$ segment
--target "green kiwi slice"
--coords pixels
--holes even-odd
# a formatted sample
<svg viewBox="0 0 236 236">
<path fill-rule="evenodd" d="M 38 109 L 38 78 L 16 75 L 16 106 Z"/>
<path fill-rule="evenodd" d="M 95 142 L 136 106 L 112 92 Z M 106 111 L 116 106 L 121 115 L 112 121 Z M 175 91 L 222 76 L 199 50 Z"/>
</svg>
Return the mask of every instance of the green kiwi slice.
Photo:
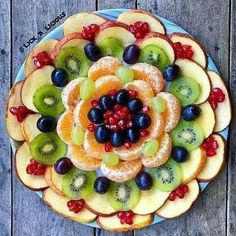
<svg viewBox="0 0 236 236">
<path fill-rule="evenodd" d="M 196 122 L 192 121 L 187 121 L 181 120 L 178 124 L 176 128 L 172 130 L 170 134 L 173 142 L 174 147 L 175 146 L 179 146 L 184 147 L 189 151 L 191 151 L 199 147 L 202 143 L 204 139 L 204 135 L 202 130 L 201 128 Z"/>
<path fill-rule="evenodd" d="M 181 180 L 182 176 L 180 165 L 172 159 L 169 159 L 166 163 L 156 168 L 153 168 L 149 170 L 150 175 L 152 176 L 153 182 L 155 187 L 162 191 L 167 192 L 173 191 L 175 189 L 181 184 Z"/>
<path fill-rule="evenodd" d="M 34 105 L 41 114 L 55 117 L 60 115 L 64 110 L 65 109 L 61 99 L 61 90 L 53 85 L 51 84 L 48 84 L 44 85 L 38 89 L 37 89 L 33 95 L 33 103 Z"/>
<path fill-rule="evenodd" d="M 181 106 L 185 106 L 191 104 L 195 102 L 199 96 L 201 91 L 200 89 L 200 85 L 194 80 L 190 78 L 181 76 L 178 76 L 170 85 L 170 92 L 177 97 L 180 102 Z"/>
<path fill-rule="evenodd" d="M 93 193 L 93 188 L 96 177 L 96 173 L 92 171 L 85 171 L 78 169 L 74 167 L 68 173 L 64 175 L 62 182 L 62 190 L 67 197 L 73 199 L 79 199 L 87 197 L 91 194 Z"/>
<path fill-rule="evenodd" d="M 108 37 L 108 38 L 103 39 L 98 45 L 100 49 L 102 56 L 109 56 L 116 57 L 120 59 L 122 59 L 124 48 L 121 41 L 116 38 L 112 37 Z"/>
<path fill-rule="evenodd" d="M 90 62 L 85 55 L 79 48 L 75 47 L 66 47 L 61 49 L 61 50 L 56 57 L 55 62 L 55 67 L 64 69 L 67 73 L 70 80 L 76 79 L 77 77 L 82 76 L 80 77 L 87 76 L 89 68 L 90 68 L 91 64 Z"/>
<path fill-rule="evenodd" d="M 110 188 L 108 192 L 108 201 L 112 207 L 116 210 L 128 210 L 133 208 L 138 202 L 140 198 L 140 191 L 136 184 L 134 180 L 130 180 L 122 183 L 118 183 L 112 182 Z"/>
<path fill-rule="evenodd" d="M 148 45 L 141 49 L 139 59 L 140 62 L 142 62 L 150 64 L 156 67 L 162 71 L 170 64 L 170 61 L 165 51 L 159 47 L 151 44 L 152 45 Z"/>
<path fill-rule="evenodd" d="M 34 138 L 30 144 L 30 152 L 32 156 L 37 162 L 45 164 L 53 164 L 59 159 L 64 156 L 65 156 L 67 149 L 66 144 L 59 138 L 55 132 L 50 132 L 52 133 L 42 133 L 38 135 Z"/>
</svg>

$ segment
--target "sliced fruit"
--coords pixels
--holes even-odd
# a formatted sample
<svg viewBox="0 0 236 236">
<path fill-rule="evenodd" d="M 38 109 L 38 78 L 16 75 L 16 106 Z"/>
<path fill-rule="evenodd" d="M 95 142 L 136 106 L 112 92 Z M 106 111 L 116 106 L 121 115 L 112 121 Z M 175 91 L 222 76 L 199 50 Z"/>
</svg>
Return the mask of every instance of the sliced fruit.
<svg viewBox="0 0 236 236">
<path fill-rule="evenodd" d="M 108 230 L 112 232 L 124 232 L 141 228 L 143 228 L 150 225 L 152 223 L 153 219 L 153 215 L 151 214 L 147 215 L 135 215 L 133 219 L 133 225 L 123 224 L 120 223 L 120 219 L 116 215 L 108 217 L 105 217 L 99 216 L 97 220 L 97 224 L 102 228 L 106 230 Z"/>
<path fill-rule="evenodd" d="M 218 74 L 213 71 L 208 71 L 208 75 L 209 75 L 212 86 L 212 88 L 220 88 L 223 92 L 225 96 L 224 102 L 218 103 L 218 106 L 215 111 L 214 109 L 215 114 L 216 122 L 214 129 L 215 132 L 217 132 L 221 131 L 226 128 L 229 124 L 231 120 L 232 114 L 231 110 L 231 106 L 229 97 L 228 92 L 222 79 Z"/>
<path fill-rule="evenodd" d="M 181 33 L 173 33 L 169 36 L 171 40 L 174 43 L 180 42 L 183 45 L 187 45 L 191 46 L 191 50 L 193 51 L 193 55 L 191 59 L 199 64 L 204 68 L 208 67 L 207 66 L 207 56 L 205 51 L 203 48 L 194 38 L 187 34 Z"/>
<path fill-rule="evenodd" d="M 215 120 L 215 116 L 214 112 L 209 103 L 210 102 L 205 102 L 199 106 L 201 110 L 200 116 L 195 120 L 198 123 L 202 130 L 204 134 L 205 138 L 207 138 L 213 132 L 215 125 L 216 121 Z"/>
<path fill-rule="evenodd" d="M 202 169 L 198 175 L 196 176 L 197 180 L 203 182 L 207 182 L 211 180 L 217 176 L 220 172 L 222 169 L 224 165 L 225 157 L 226 151 L 225 153 L 226 145 L 225 141 L 222 136 L 215 134 L 213 136 L 215 140 L 216 140 L 218 144 L 218 148 L 216 150 L 216 155 L 215 155 L 211 157 L 206 157 L 206 161 Z"/>
<path fill-rule="evenodd" d="M 74 125 L 73 112 L 69 111 L 65 111 L 60 117 L 57 123 L 57 133 L 61 140 L 63 140 L 63 142 L 68 143 L 66 144 L 72 143 L 71 136 L 71 131 Z"/>
<path fill-rule="evenodd" d="M 99 215 L 100 216 L 110 216 L 116 213 L 116 211 L 109 203 L 107 199 L 107 194 L 102 194 L 94 193 L 88 198 L 86 198 L 86 206 L 89 210 L 95 214 Z"/>
<path fill-rule="evenodd" d="M 211 88 L 209 78 L 206 72 L 201 66 L 194 62 L 187 59 L 178 59 L 174 62 L 180 67 L 180 75 L 194 79 L 200 86 L 200 91 L 201 91 L 200 95 L 196 101 L 194 102 L 197 104 L 204 103 L 202 102 L 206 101 L 209 96 Z"/>
<path fill-rule="evenodd" d="M 206 155 L 205 151 L 201 148 L 197 148 L 189 153 L 189 157 L 188 157 L 187 161 L 184 162 L 180 164 L 181 169 L 182 173 L 182 184 L 185 184 L 191 181 L 196 178 L 196 176 L 200 173 L 204 166 L 206 161 Z"/>
<path fill-rule="evenodd" d="M 43 175 L 38 176 L 34 175 L 31 175 L 26 172 L 26 169 L 29 163 L 30 163 L 30 159 L 32 158 L 27 143 L 23 143 L 17 150 L 15 155 L 15 159 L 16 171 L 18 176 L 20 180 L 24 185 L 32 190 L 41 190 L 47 187 L 48 185 L 45 180 Z"/>
<path fill-rule="evenodd" d="M 111 180 L 112 180 L 116 182 L 123 182 L 131 179 L 135 177 L 141 169 L 142 167 L 141 161 L 139 160 L 134 160 L 132 161 L 120 161 L 117 165 L 113 166 L 108 166 L 104 163 L 102 162 L 101 166 L 101 170 L 104 176 L 105 176 Z"/>
<path fill-rule="evenodd" d="M 101 160 L 99 160 L 89 156 L 84 150 L 82 146 L 73 145 L 69 145 L 68 150 L 70 158 L 74 165 L 75 166 L 80 169 L 83 170 L 90 171 L 95 170 L 99 168 L 101 164 Z"/>
<path fill-rule="evenodd" d="M 155 94 L 161 91 L 164 87 L 165 83 L 161 71 L 155 67 L 146 63 L 136 63 L 136 64 L 130 67 L 133 70 L 134 74 L 134 79 L 138 79 L 146 81 L 153 90 Z"/>
<path fill-rule="evenodd" d="M 52 84 L 51 79 L 51 74 L 54 69 L 54 67 L 50 66 L 44 66 L 43 68 L 39 69 L 38 69 L 32 73 L 24 80 L 21 91 L 21 99 L 23 104 L 29 109 L 35 112 L 38 112 L 38 110 L 35 106 L 33 102 L 33 96 L 37 89 L 38 89 L 44 85 L 47 84 Z"/>
<path fill-rule="evenodd" d="M 80 96 L 82 100 L 88 100 L 92 98 L 94 94 L 95 87 L 95 83 L 94 82 L 91 78 L 88 78 L 83 81 L 82 82 L 80 86 Z"/>
<path fill-rule="evenodd" d="M 54 39 L 49 39 L 45 40 L 36 45 L 36 46 L 28 55 L 25 61 L 24 67 L 25 77 L 28 77 L 31 73 L 37 69 L 32 58 L 32 57 L 37 55 L 39 53 L 43 51 L 46 51 L 48 54 L 53 49 L 58 42 L 58 40 Z"/>
<path fill-rule="evenodd" d="M 149 128 L 148 127 L 149 134 L 148 138 L 159 138 L 162 134 L 164 130 L 164 121 L 163 116 L 159 114 L 153 110 L 151 109 L 148 114 L 150 116 L 151 120 L 151 124 Z"/>
<path fill-rule="evenodd" d="M 24 139 L 23 133 L 21 131 L 21 123 L 17 121 L 17 118 L 8 110 L 12 107 L 18 107 L 23 105 L 21 101 L 21 90 L 23 83 L 23 81 L 16 83 L 11 89 L 8 96 L 7 100 L 6 115 L 6 124 L 8 133 L 11 138 L 17 141 L 23 141 Z"/>
<path fill-rule="evenodd" d="M 24 120 L 21 124 L 21 128 L 24 138 L 28 144 L 39 134 L 40 134 L 40 132 L 37 127 L 37 123 L 38 119 L 42 116 L 39 114 L 29 114 Z"/>
<path fill-rule="evenodd" d="M 177 198 L 173 201 L 167 200 L 165 204 L 158 210 L 157 209 L 156 214 L 164 218 L 173 218 L 179 216 L 183 214 L 187 211 L 189 210 L 193 203 L 197 198 L 200 192 L 199 189 L 198 182 L 195 180 L 193 180 L 187 184 L 189 190 L 182 199 L 178 198 Z"/>
<path fill-rule="evenodd" d="M 154 15 L 144 11 L 140 10 L 128 10 L 119 15 L 117 21 L 124 23 L 128 25 L 133 24 L 138 21 L 145 22 L 147 22 L 149 26 L 150 31 L 153 32 L 157 32 L 163 34 L 165 34 L 165 28 L 162 22 L 155 16 Z"/>
<path fill-rule="evenodd" d="M 80 170 L 74 167 L 69 172 L 64 175 L 62 182 L 62 190 L 67 197 L 74 199 L 81 199 L 87 197 L 93 193 L 93 185 L 96 178 L 96 173 L 91 171 L 90 172 L 86 171 Z"/>
<path fill-rule="evenodd" d="M 55 132 L 50 132 L 52 133 L 42 133 L 35 137 L 30 144 L 30 152 L 32 156 L 37 162 L 45 164 L 53 164 L 60 158 L 66 155 L 66 144 L 62 142 Z"/>
<path fill-rule="evenodd" d="M 113 37 L 117 39 L 122 43 L 123 47 L 125 47 L 129 45 L 134 43 L 135 39 L 135 38 L 132 33 L 128 30 L 128 26 L 127 25 L 120 22 L 111 21 L 107 21 L 109 22 L 106 22 L 100 26 L 100 31 L 97 35 L 95 39 L 95 43 L 98 45 L 105 39 L 109 37 Z"/>
<path fill-rule="evenodd" d="M 59 214 L 65 217 L 78 222 L 85 223 L 93 222 L 96 218 L 97 216 L 86 208 L 85 207 L 78 213 L 77 214 L 71 211 L 69 211 L 69 209 L 67 206 L 67 202 L 71 200 L 72 199 L 66 198 L 68 197 L 61 196 L 54 192 L 52 189 L 48 188 L 47 189 L 43 191 L 42 197 L 46 204 L 55 211 Z"/>
<path fill-rule="evenodd" d="M 160 145 L 158 150 L 153 156 L 149 157 L 142 156 L 141 158 L 142 164 L 146 167 L 150 168 L 157 167 L 163 164 L 167 161 L 171 154 L 172 145 L 172 141 L 170 137 L 167 133 L 165 133 L 161 136 L 160 141 Z"/>
<path fill-rule="evenodd" d="M 106 20 L 106 19 L 94 13 L 88 13 L 83 12 L 74 15 L 65 20 L 64 24 L 63 25 L 63 29 L 64 35 L 67 35 L 76 32 L 82 32 L 84 26 L 87 26 L 91 24 L 95 24 L 100 25 L 107 21 Z"/>
<path fill-rule="evenodd" d="M 158 209 L 164 204 L 170 193 L 171 192 L 165 192 L 161 191 L 156 188 L 152 188 L 151 190 L 145 191 L 141 191 L 140 199 L 138 203 L 132 210 L 135 214 L 146 215 L 154 212 Z"/>
<path fill-rule="evenodd" d="M 204 139 L 204 134 L 201 128 L 196 122 L 192 121 L 187 121 L 181 120 L 178 124 L 176 128 L 172 130 L 170 134 L 173 142 L 173 145 L 176 146 L 184 147 L 189 151 L 191 151 L 199 147 L 202 143 Z"/>
<path fill-rule="evenodd" d="M 98 79 L 100 77 L 107 75 L 114 75 L 116 71 L 116 70 L 120 65 L 121 67 L 121 61 L 116 58 L 108 56 L 107 56 L 100 59 L 91 66 L 88 72 L 88 77 L 94 80 Z"/>
</svg>

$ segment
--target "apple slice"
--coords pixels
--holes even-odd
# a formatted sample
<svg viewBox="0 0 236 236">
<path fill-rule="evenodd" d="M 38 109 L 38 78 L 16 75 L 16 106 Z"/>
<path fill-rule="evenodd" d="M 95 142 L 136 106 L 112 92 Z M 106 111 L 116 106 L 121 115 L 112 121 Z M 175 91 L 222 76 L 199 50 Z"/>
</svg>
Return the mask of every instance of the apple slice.
<svg viewBox="0 0 236 236">
<path fill-rule="evenodd" d="M 188 193 L 186 193 L 184 198 L 182 199 L 178 198 L 178 197 L 173 201 L 167 200 L 163 206 L 158 210 L 157 209 L 156 214 L 164 218 L 174 218 L 179 216 L 183 214 L 188 211 L 197 198 L 199 194 L 199 187 L 198 183 L 195 179 L 190 182 L 187 185 L 189 189 Z"/>
<path fill-rule="evenodd" d="M 24 120 L 21 124 L 21 127 L 23 135 L 25 139 L 28 144 L 39 134 L 42 133 L 38 130 L 37 125 L 37 123 L 38 119 L 42 116 L 39 114 L 29 114 Z"/>
<path fill-rule="evenodd" d="M 6 124 L 8 133 L 11 138 L 17 141 L 23 141 L 24 139 L 24 137 L 21 130 L 21 123 L 17 121 L 17 118 L 8 110 L 12 107 L 18 107 L 23 105 L 21 101 L 21 90 L 23 83 L 23 81 L 17 82 L 19 83 L 14 84 L 10 91 L 7 99 L 6 114 Z"/>
<path fill-rule="evenodd" d="M 102 228 L 106 230 L 108 230 L 112 232 L 125 232 L 141 228 L 143 228 L 150 225 L 152 223 L 153 219 L 153 215 L 151 214 L 147 215 L 135 215 L 133 219 L 133 225 L 123 224 L 120 223 L 120 219 L 116 215 L 108 217 L 104 217 L 100 216 L 97 218 L 97 224 Z"/>
<path fill-rule="evenodd" d="M 58 42 L 58 40 L 54 39 L 47 39 L 49 40 L 45 40 L 38 44 L 28 55 L 25 61 L 24 67 L 25 73 L 25 77 L 28 77 L 31 73 L 37 69 L 35 66 L 34 61 L 33 63 L 32 57 L 37 55 L 39 52 L 46 51 L 47 53 L 51 53 L 50 52 Z"/>
<path fill-rule="evenodd" d="M 24 80 L 23 85 L 21 91 L 21 99 L 23 104 L 29 109 L 35 112 L 38 112 L 37 108 L 34 106 L 33 101 L 33 96 L 36 90 L 46 84 L 52 84 L 51 78 L 51 74 L 54 69 L 54 67 L 50 66 L 45 66 L 40 69 L 38 69 L 31 74 Z"/>
<path fill-rule="evenodd" d="M 86 208 L 85 207 L 79 212 L 77 214 L 71 211 L 69 211 L 69 209 L 67 206 L 67 202 L 71 200 L 54 192 L 51 188 L 47 188 L 47 189 L 43 191 L 43 195 L 42 197 L 46 204 L 56 212 L 61 215 L 74 221 L 76 221 L 82 223 L 88 223 L 93 222 L 96 218 L 97 216 Z"/>
<path fill-rule="evenodd" d="M 107 199 L 107 194 L 103 194 L 93 193 L 91 197 L 87 198 L 86 199 L 86 206 L 89 210 L 95 214 L 99 215 L 100 216 L 110 216 L 115 214 L 116 212 L 116 210 L 112 208 L 110 204 Z"/>
<path fill-rule="evenodd" d="M 200 86 L 201 91 L 200 95 L 196 101 L 195 100 L 195 104 L 199 104 L 205 102 L 208 98 L 210 93 L 211 87 L 211 86 L 208 75 L 204 69 L 198 64 L 197 63 L 187 59 L 178 59 L 174 62 L 180 67 L 180 75 L 181 75 L 194 79 Z"/>
<path fill-rule="evenodd" d="M 205 138 L 207 138 L 213 132 L 215 125 L 216 121 L 215 120 L 215 115 L 213 110 L 210 104 L 207 101 L 205 102 L 199 106 L 201 110 L 201 114 L 200 115 L 196 120 L 197 124 L 198 123 L 202 130 L 204 134 Z"/>
<path fill-rule="evenodd" d="M 189 157 L 187 161 L 185 162 L 180 164 L 180 165 L 182 172 L 182 184 L 185 184 L 196 178 L 196 176 L 200 173 L 204 166 L 206 161 L 206 155 L 205 151 L 201 148 L 197 148 L 189 153 Z"/>
<path fill-rule="evenodd" d="M 29 148 L 26 142 L 25 141 L 17 150 L 15 156 L 15 160 L 16 172 L 20 180 L 24 185 L 32 190 L 41 190 L 47 187 L 48 185 L 45 180 L 43 175 L 39 176 L 27 174 L 26 169 L 28 165 L 30 162 L 31 157 L 30 153 Z"/>
<path fill-rule="evenodd" d="M 212 135 L 217 142 L 218 143 L 218 147 L 216 150 L 216 155 L 211 157 L 207 157 L 206 160 L 206 162 L 203 168 L 197 177 L 197 180 L 201 182 L 207 182 L 213 179 L 219 174 L 222 169 L 224 165 L 225 156 L 226 152 L 226 143 L 222 136 L 218 135 L 219 134 L 216 134 Z"/>
<path fill-rule="evenodd" d="M 218 106 L 215 111 L 214 109 L 216 120 L 216 124 L 214 130 L 216 132 L 222 131 L 224 129 L 228 126 L 231 120 L 232 114 L 231 110 L 231 106 L 229 97 L 228 92 L 224 83 L 222 79 L 216 72 L 212 71 L 208 71 L 208 75 L 209 75 L 212 86 L 212 88 L 220 88 L 223 92 L 225 95 L 225 99 L 223 102 L 219 103 L 218 102 Z"/>
<path fill-rule="evenodd" d="M 145 11 L 139 10 L 129 10 L 121 14 L 120 15 L 117 20 L 118 21 L 124 23 L 128 25 L 133 24 L 138 21 L 145 22 L 147 22 L 149 26 L 150 31 L 153 32 L 157 32 L 163 34 L 165 34 L 165 28 L 162 22 L 155 16 Z"/>
<path fill-rule="evenodd" d="M 168 192 L 162 192 L 154 187 L 150 190 L 146 191 L 141 191 L 140 199 L 138 203 L 132 210 L 135 214 L 146 215 L 154 212 L 158 209 L 164 204 L 170 193 Z"/>
<path fill-rule="evenodd" d="M 135 42 L 135 38 L 133 34 L 128 30 L 128 26 L 126 24 L 119 22 L 109 21 L 107 22 L 106 22 L 100 26 L 100 31 L 97 35 L 95 39 L 95 43 L 98 45 L 100 44 L 102 40 L 109 37 L 113 37 L 116 38 L 121 41 L 124 47 L 125 47 Z"/>
<path fill-rule="evenodd" d="M 140 39 L 136 41 L 136 43 L 139 47 L 141 49 L 148 45 L 155 45 L 164 50 L 169 59 L 171 65 L 173 63 L 175 59 L 175 55 L 173 47 L 173 44 L 170 39 L 166 36 L 162 34 L 158 33 L 147 33 L 144 39 Z"/>
<path fill-rule="evenodd" d="M 205 51 L 198 41 L 197 43 L 197 41 L 194 38 L 187 34 L 183 33 L 172 33 L 169 37 L 173 43 L 179 42 L 183 45 L 190 45 L 193 52 L 192 60 L 196 62 L 202 66 L 203 68 L 207 68 L 207 55 Z"/>
</svg>

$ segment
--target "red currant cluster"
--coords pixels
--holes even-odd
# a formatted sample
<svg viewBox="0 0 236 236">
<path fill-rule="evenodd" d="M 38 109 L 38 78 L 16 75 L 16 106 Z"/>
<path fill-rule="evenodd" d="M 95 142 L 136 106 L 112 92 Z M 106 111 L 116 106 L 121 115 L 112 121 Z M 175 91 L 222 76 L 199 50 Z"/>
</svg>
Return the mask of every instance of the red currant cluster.
<svg viewBox="0 0 236 236">
<path fill-rule="evenodd" d="M 34 175 L 38 175 L 36 176 L 43 175 L 44 175 L 46 170 L 46 166 L 40 163 L 39 163 L 33 159 L 30 160 L 30 165 L 29 163 L 26 169 L 27 174 Z"/>
<path fill-rule="evenodd" d="M 96 24 L 90 24 L 92 25 L 85 26 L 83 27 L 82 34 L 82 38 L 86 40 L 93 41 L 96 35 L 99 31 L 100 29 L 98 25 Z"/>
<path fill-rule="evenodd" d="M 205 150 L 208 157 L 211 157 L 216 155 L 216 150 L 218 147 L 218 142 L 213 138 L 215 137 L 211 136 L 206 139 L 204 141 L 202 145 L 202 146 Z"/>
<path fill-rule="evenodd" d="M 127 224 L 131 225 L 133 224 L 133 220 L 134 214 L 131 210 L 127 211 L 121 211 L 117 212 L 117 216 L 120 220 L 120 223 L 123 224 Z"/>
<path fill-rule="evenodd" d="M 210 95 L 208 99 L 209 102 L 213 110 L 214 110 L 218 107 L 218 103 L 220 103 L 224 101 L 225 99 L 225 95 L 221 89 L 219 88 L 213 88 L 211 91 Z"/>
<path fill-rule="evenodd" d="M 137 39 L 141 39 L 145 37 L 145 36 L 149 31 L 149 26 L 147 22 L 143 22 L 139 21 L 136 22 L 132 25 L 133 24 L 129 25 L 129 30 L 133 35 L 134 33 L 135 38 Z"/>
<path fill-rule="evenodd" d="M 27 115 L 32 113 L 32 111 L 31 111 L 27 108 L 24 106 L 19 106 L 18 108 L 16 107 L 12 107 L 8 110 L 10 111 L 12 115 L 16 116 L 18 122 L 23 122 L 23 121 L 26 117 Z"/>
<path fill-rule="evenodd" d="M 81 211 L 85 204 L 85 201 L 82 199 L 78 200 L 71 200 L 67 202 L 67 206 L 69 209 L 69 211 L 71 211 L 75 213 L 79 213 L 77 212 Z"/>
<path fill-rule="evenodd" d="M 34 63 L 37 68 L 41 68 L 46 65 L 52 65 L 53 63 L 53 62 L 49 55 L 46 51 L 43 51 L 37 54 L 37 55 L 32 57 L 32 59 Z"/>
<path fill-rule="evenodd" d="M 173 44 L 176 57 L 179 58 L 191 59 L 193 55 L 193 52 L 190 45 L 183 45 L 179 42 L 177 42 Z"/>
<path fill-rule="evenodd" d="M 178 188 L 171 192 L 168 198 L 170 201 L 174 201 L 176 198 L 177 197 L 181 199 L 183 199 L 185 195 L 189 190 L 188 186 L 186 185 L 180 185 Z"/>
</svg>

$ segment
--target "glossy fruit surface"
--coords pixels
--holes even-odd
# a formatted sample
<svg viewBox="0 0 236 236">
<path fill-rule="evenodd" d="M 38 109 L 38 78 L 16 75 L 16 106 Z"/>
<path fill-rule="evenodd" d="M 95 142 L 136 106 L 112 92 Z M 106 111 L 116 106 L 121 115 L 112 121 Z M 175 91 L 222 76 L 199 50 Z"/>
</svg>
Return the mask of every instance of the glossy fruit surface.
<svg viewBox="0 0 236 236">
<path fill-rule="evenodd" d="M 166 108 L 166 104 L 164 99 L 160 97 L 154 97 L 152 100 L 151 105 L 154 111 L 155 111 L 160 114 L 160 113 L 164 112 Z"/>
<path fill-rule="evenodd" d="M 56 85 L 58 87 L 65 87 L 69 81 L 67 72 L 64 69 L 60 68 L 56 68 L 52 71 L 51 78 L 51 79 L 54 85 Z"/>
<path fill-rule="evenodd" d="M 172 150 L 172 155 L 173 159 L 177 162 L 182 163 L 186 161 L 187 161 L 189 154 L 189 152 L 183 147 L 174 147 Z"/>
<path fill-rule="evenodd" d="M 27 166 L 26 170 L 27 174 L 32 175 L 41 176 L 39 175 L 44 175 L 46 171 L 47 167 L 47 166 L 40 163 L 39 163 L 33 159 L 31 159 L 29 164 Z"/>
<path fill-rule="evenodd" d="M 147 172 L 143 171 L 144 172 L 141 172 L 136 176 L 135 181 L 140 190 L 150 190 L 152 187 L 153 183 L 152 178 Z"/>
<path fill-rule="evenodd" d="M 76 126 L 72 128 L 71 133 L 71 138 L 72 142 L 76 145 L 82 145 L 84 141 L 84 133 L 83 129 L 79 126 Z"/>
<path fill-rule="evenodd" d="M 55 171 L 59 174 L 62 175 L 63 175 L 69 172 L 73 166 L 73 164 L 70 159 L 66 157 L 63 157 L 58 160 L 57 161 L 54 166 Z"/>
<path fill-rule="evenodd" d="M 121 66 L 117 68 L 116 72 L 116 76 L 124 83 L 128 83 L 132 81 L 133 81 L 134 77 L 133 71 L 128 67 L 124 66 Z"/>
<path fill-rule="evenodd" d="M 167 81 L 171 81 L 175 80 L 177 76 L 179 73 L 180 69 L 178 65 L 172 64 L 174 65 L 170 65 L 164 69 L 163 74 L 164 79 Z"/>
<path fill-rule="evenodd" d="M 133 64 L 137 62 L 138 62 L 138 58 L 139 58 L 140 51 L 137 45 L 133 44 L 125 48 L 124 52 L 123 53 L 123 61 L 127 63 L 128 64 Z"/>
<path fill-rule="evenodd" d="M 106 166 L 114 166 L 118 164 L 119 162 L 119 155 L 116 154 L 112 152 L 106 152 L 108 153 L 104 153 L 103 156 L 103 162 L 104 162 Z"/>
<path fill-rule="evenodd" d="M 49 55 L 46 51 L 41 51 L 43 52 L 40 52 L 35 56 L 32 57 L 32 59 L 34 63 L 34 64 L 37 68 L 41 68 L 46 65 L 52 65 L 53 63 L 53 62 Z"/>
<path fill-rule="evenodd" d="M 123 105 L 127 103 L 129 99 L 129 93 L 128 91 L 123 89 L 123 90 L 118 91 L 115 96 L 115 101 L 118 103 Z"/>
<path fill-rule="evenodd" d="M 99 177 L 95 180 L 94 187 L 95 191 L 100 194 L 103 194 L 107 192 L 109 188 L 110 184 L 110 180 L 108 178 L 101 176 Z"/>
<path fill-rule="evenodd" d="M 151 120 L 150 116 L 144 113 L 141 113 L 134 115 L 133 122 L 134 122 L 134 126 L 139 129 L 144 129 L 148 128 L 151 124 Z"/>
<path fill-rule="evenodd" d="M 94 134 L 95 138 L 98 143 L 106 143 L 109 139 L 109 130 L 107 129 L 105 125 L 100 125 L 98 126 L 97 126 L 95 131 Z"/>
<path fill-rule="evenodd" d="M 126 138 L 129 142 L 134 143 L 138 142 L 140 137 L 140 133 L 139 130 L 138 130 L 134 128 L 128 128 L 126 131 Z"/>
<path fill-rule="evenodd" d="M 131 112 L 136 113 L 142 110 L 143 106 L 143 105 L 142 101 L 138 98 L 134 98 L 134 99 L 129 100 L 127 104 L 127 106 Z"/>
<path fill-rule="evenodd" d="M 192 104 L 194 105 L 189 105 L 184 107 L 182 110 L 182 118 L 187 121 L 191 121 L 196 119 L 200 115 L 201 111 L 200 107 L 198 105 Z"/>
<path fill-rule="evenodd" d="M 142 154 L 146 157 L 150 157 L 152 156 L 158 151 L 159 147 L 160 146 L 158 141 L 154 139 L 152 139 L 150 140 L 144 144 L 144 146 L 142 148 Z"/>
<path fill-rule="evenodd" d="M 112 133 L 111 133 L 110 137 L 110 141 L 113 147 L 119 147 L 123 145 L 125 141 L 125 140 L 124 136 L 122 132 L 114 132 Z"/>
<path fill-rule="evenodd" d="M 97 108 L 91 108 L 89 111 L 87 116 L 90 121 L 96 124 L 101 124 L 103 121 L 103 113 L 101 109 Z"/>
<path fill-rule="evenodd" d="M 176 57 L 178 58 L 182 58 L 191 59 L 194 53 L 191 46 L 189 45 L 183 45 L 179 42 L 177 42 L 173 44 Z"/>
<path fill-rule="evenodd" d="M 81 83 L 80 88 L 80 96 L 82 100 L 86 100 L 90 99 L 93 95 L 95 87 L 94 82 L 92 79 L 89 78 L 85 80 Z"/>
<path fill-rule="evenodd" d="M 89 44 L 85 45 L 84 50 L 85 54 L 90 61 L 94 62 L 101 58 L 101 53 L 99 47 L 98 48 L 95 44 L 91 43 L 87 43 Z"/>
<path fill-rule="evenodd" d="M 50 116 L 43 116 L 39 118 L 37 122 L 37 128 L 42 132 L 50 132 L 54 130 L 55 130 L 57 123 L 55 118 Z"/>
<path fill-rule="evenodd" d="M 106 111 L 112 108 L 114 104 L 114 100 L 109 96 L 107 95 L 105 95 L 99 98 L 99 106 L 102 110 Z"/>
</svg>

